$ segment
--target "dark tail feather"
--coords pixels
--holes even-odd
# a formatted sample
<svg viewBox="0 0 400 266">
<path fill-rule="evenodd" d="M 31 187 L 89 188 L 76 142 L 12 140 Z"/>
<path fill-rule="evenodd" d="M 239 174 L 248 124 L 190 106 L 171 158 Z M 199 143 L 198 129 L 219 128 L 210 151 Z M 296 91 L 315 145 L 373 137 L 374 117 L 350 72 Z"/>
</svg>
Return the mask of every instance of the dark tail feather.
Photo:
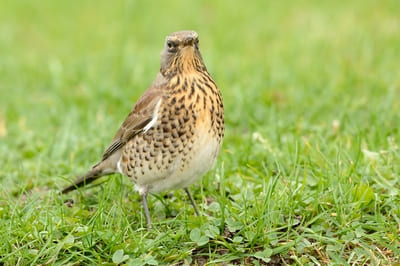
<svg viewBox="0 0 400 266">
<path fill-rule="evenodd" d="M 103 176 L 102 172 L 101 170 L 97 168 L 98 169 L 93 168 L 93 169 L 83 176 L 78 178 L 75 182 L 75 183 L 63 189 L 61 193 L 64 194 L 65 194 L 78 188 L 86 185 L 92 182 L 102 176 Z"/>
</svg>

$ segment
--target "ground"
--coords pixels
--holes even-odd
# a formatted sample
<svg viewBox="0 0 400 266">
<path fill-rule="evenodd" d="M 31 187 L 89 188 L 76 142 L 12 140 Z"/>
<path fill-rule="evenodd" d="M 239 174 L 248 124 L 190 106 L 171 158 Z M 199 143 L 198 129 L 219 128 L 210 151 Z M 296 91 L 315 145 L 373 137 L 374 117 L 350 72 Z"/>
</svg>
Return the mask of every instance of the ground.
<svg viewBox="0 0 400 266">
<path fill-rule="evenodd" d="M 400 64 L 400 5 L 398 1 L 227 1 L 168 1 L 157 3 L 141 1 L 22 1 L 3 0 L 0 5 L 0 166 L 0 264 L 10 265 L 45 264 L 176 264 L 230 264 L 367 264 L 378 265 L 399 264 L 400 204 Z M 62 196 L 57 192 L 78 174 L 82 174 L 95 163 L 136 100 L 151 83 L 159 68 L 159 56 L 166 35 L 185 28 L 198 31 L 204 61 L 222 92 L 225 106 L 226 136 L 216 165 L 203 179 L 190 188 L 203 215 L 196 217 L 183 190 L 149 196 L 149 206 L 154 224 L 153 231 L 147 231 L 140 198 L 131 181 L 119 174 L 103 179 L 90 188 Z"/>
</svg>

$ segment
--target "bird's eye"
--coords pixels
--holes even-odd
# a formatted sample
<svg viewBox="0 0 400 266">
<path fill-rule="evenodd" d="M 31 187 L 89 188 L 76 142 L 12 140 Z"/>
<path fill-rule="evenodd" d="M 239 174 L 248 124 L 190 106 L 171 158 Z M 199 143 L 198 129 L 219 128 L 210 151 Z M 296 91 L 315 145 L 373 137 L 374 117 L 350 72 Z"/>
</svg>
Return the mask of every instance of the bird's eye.
<svg viewBox="0 0 400 266">
<path fill-rule="evenodd" d="M 177 44 L 172 41 L 167 41 L 167 46 L 170 52 L 171 51 L 172 51 L 176 49 L 177 45 Z"/>
</svg>

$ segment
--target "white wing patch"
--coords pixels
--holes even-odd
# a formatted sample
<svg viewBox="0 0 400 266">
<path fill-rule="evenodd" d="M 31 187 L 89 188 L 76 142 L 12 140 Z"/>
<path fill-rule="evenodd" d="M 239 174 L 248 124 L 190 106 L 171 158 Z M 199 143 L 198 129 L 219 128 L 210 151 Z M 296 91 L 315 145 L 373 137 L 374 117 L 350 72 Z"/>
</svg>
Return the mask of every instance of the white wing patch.
<svg viewBox="0 0 400 266">
<path fill-rule="evenodd" d="M 117 163 L 117 170 L 120 174 L 124 174 L 122 170 L 121 163 L 121 158 L 120 158 Z"/>
<path fill-rule="evenodd" d="M 162 99 L 159 99 L 159 101 L 157 103 L 153 113 L 152 119 L 143 129 L 145 134 L 154 124 L 155 124 L 158 118 L 158 113 L 161 103 Z"/>
</svg>

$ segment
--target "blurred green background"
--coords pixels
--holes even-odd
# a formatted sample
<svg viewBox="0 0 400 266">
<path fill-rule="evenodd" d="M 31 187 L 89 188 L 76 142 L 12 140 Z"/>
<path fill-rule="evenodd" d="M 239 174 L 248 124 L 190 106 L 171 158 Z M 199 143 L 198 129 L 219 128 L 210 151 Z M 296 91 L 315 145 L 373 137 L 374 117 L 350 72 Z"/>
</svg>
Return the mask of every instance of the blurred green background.
<svg viewBox="0 0 400 266">
<path fill-rule="evenodd" d="M 191 28 L 199 33 L 202 53 L 207 66 L 223 93 L 226 109 L 227 137 L 234 137 L 250 131 L 259 130 L 268 134 L 272 142 L 280 141 L 282 135 L 292 138 L 291 132 L 306 134 L 308 129 L 330 130 L 332 121 L 338 120 L 346 135 L 353 136 L 359 132 L 365 132 L 371 148 L 378 148 L 386 142 L 379 131 L 383 126 L 391 133 L 398 134 L 400 73 L 399 68 L 400 24 L 398 17 L 400 6 L 397 1 L 254 1 L 246 3 L 233 1 L 174 1 L 150 3 L 139 1 L 12 1 L 3 0 L 0 4 L 0 92 L 1 160 L 3 165 L 22 164 L 18 169 L 33 175 L 32 182 L 39 182 L 36 175 L 69 174 L 51 163 L 82 165 L 81 159 L 76 163 L 72 161 L 75 154 L 89 161 L 95 161 L 136 100 L 152 81 L 159 67 L 159 56 L 166 35 L 174 31 Z M 26 170 L 24 159 L 38 156 L 47 160 L 39 166 L 35 160 Z M 20 183 L 9 177 L 10 170 L 4 167 L 0 172 L 5 183 Z M 237 144 L 226 141 L 225 148 Z"/>
<path fill-rule="evenodd" d="M 25 202 L 19 197 L 28 191 L 35 191 L 40 198 L 47 191 L 62 188 L 73 175 L 83 172 L 96 162 L 136 100 L 151 83 L 159 68 L 159 59 L 165 36 L 174 31 L 189 29 L 197 31 L 200 37 L 200 48 L 207 67 L 223 94 L 226 118 L 226 138 L 216 169 L 224 169 L 228 188 L 232 194 L 240 193 L 237 181 L 259 184 L 260 172 L 268 171 L 271 178 L 276 163 L 286 171 L 279 183 L 282 194 L 275 195 L 277 201 L 293 205 L 293 213 L 285 213 L 290 217 L 298 212 L 311 219 L 316 213 L 335 219 L 330 214 L 340 211 L 316 207 L 313 202 L 332 201 L 334 206 L 346 206 L 367 195 L 368 202 L 375 198 L 375 209 L 387 207 L 381 233 L 399 217 L 399 160 L 398 148 L 400 121 L 400 2 L 396 0 L 374 1 L 370 0 L 340 1 L 224 1 L 101 1 L 1 0 L 0 7 L 0 219 L 10 219 L 12 203 L 19 199 L 14 211 L 23 210 Z M 288 189 L 299 176 L 307 178 L 306 187 L 294 202 L 294 192 Z M 32 207 L 61 208 L 51 201 L 43 202 L 36 197 Z M 340 222 L 331 224 L 333 232 L 354 218 L 337 216 Z M 31 230 L 9 221 L 10 230 Z M 210 194 L 214 183 L 205 178 L 204 185 Z M 365 188 L 366 195 L 354 193 L 358 188 Z M 7 235 L 10 242 L 19 241 L 19 237 Z M 364 214 L 372 212 L 369 205 Z M 345 207 L 342 213 L 350 213 Z"/>
</svg>

